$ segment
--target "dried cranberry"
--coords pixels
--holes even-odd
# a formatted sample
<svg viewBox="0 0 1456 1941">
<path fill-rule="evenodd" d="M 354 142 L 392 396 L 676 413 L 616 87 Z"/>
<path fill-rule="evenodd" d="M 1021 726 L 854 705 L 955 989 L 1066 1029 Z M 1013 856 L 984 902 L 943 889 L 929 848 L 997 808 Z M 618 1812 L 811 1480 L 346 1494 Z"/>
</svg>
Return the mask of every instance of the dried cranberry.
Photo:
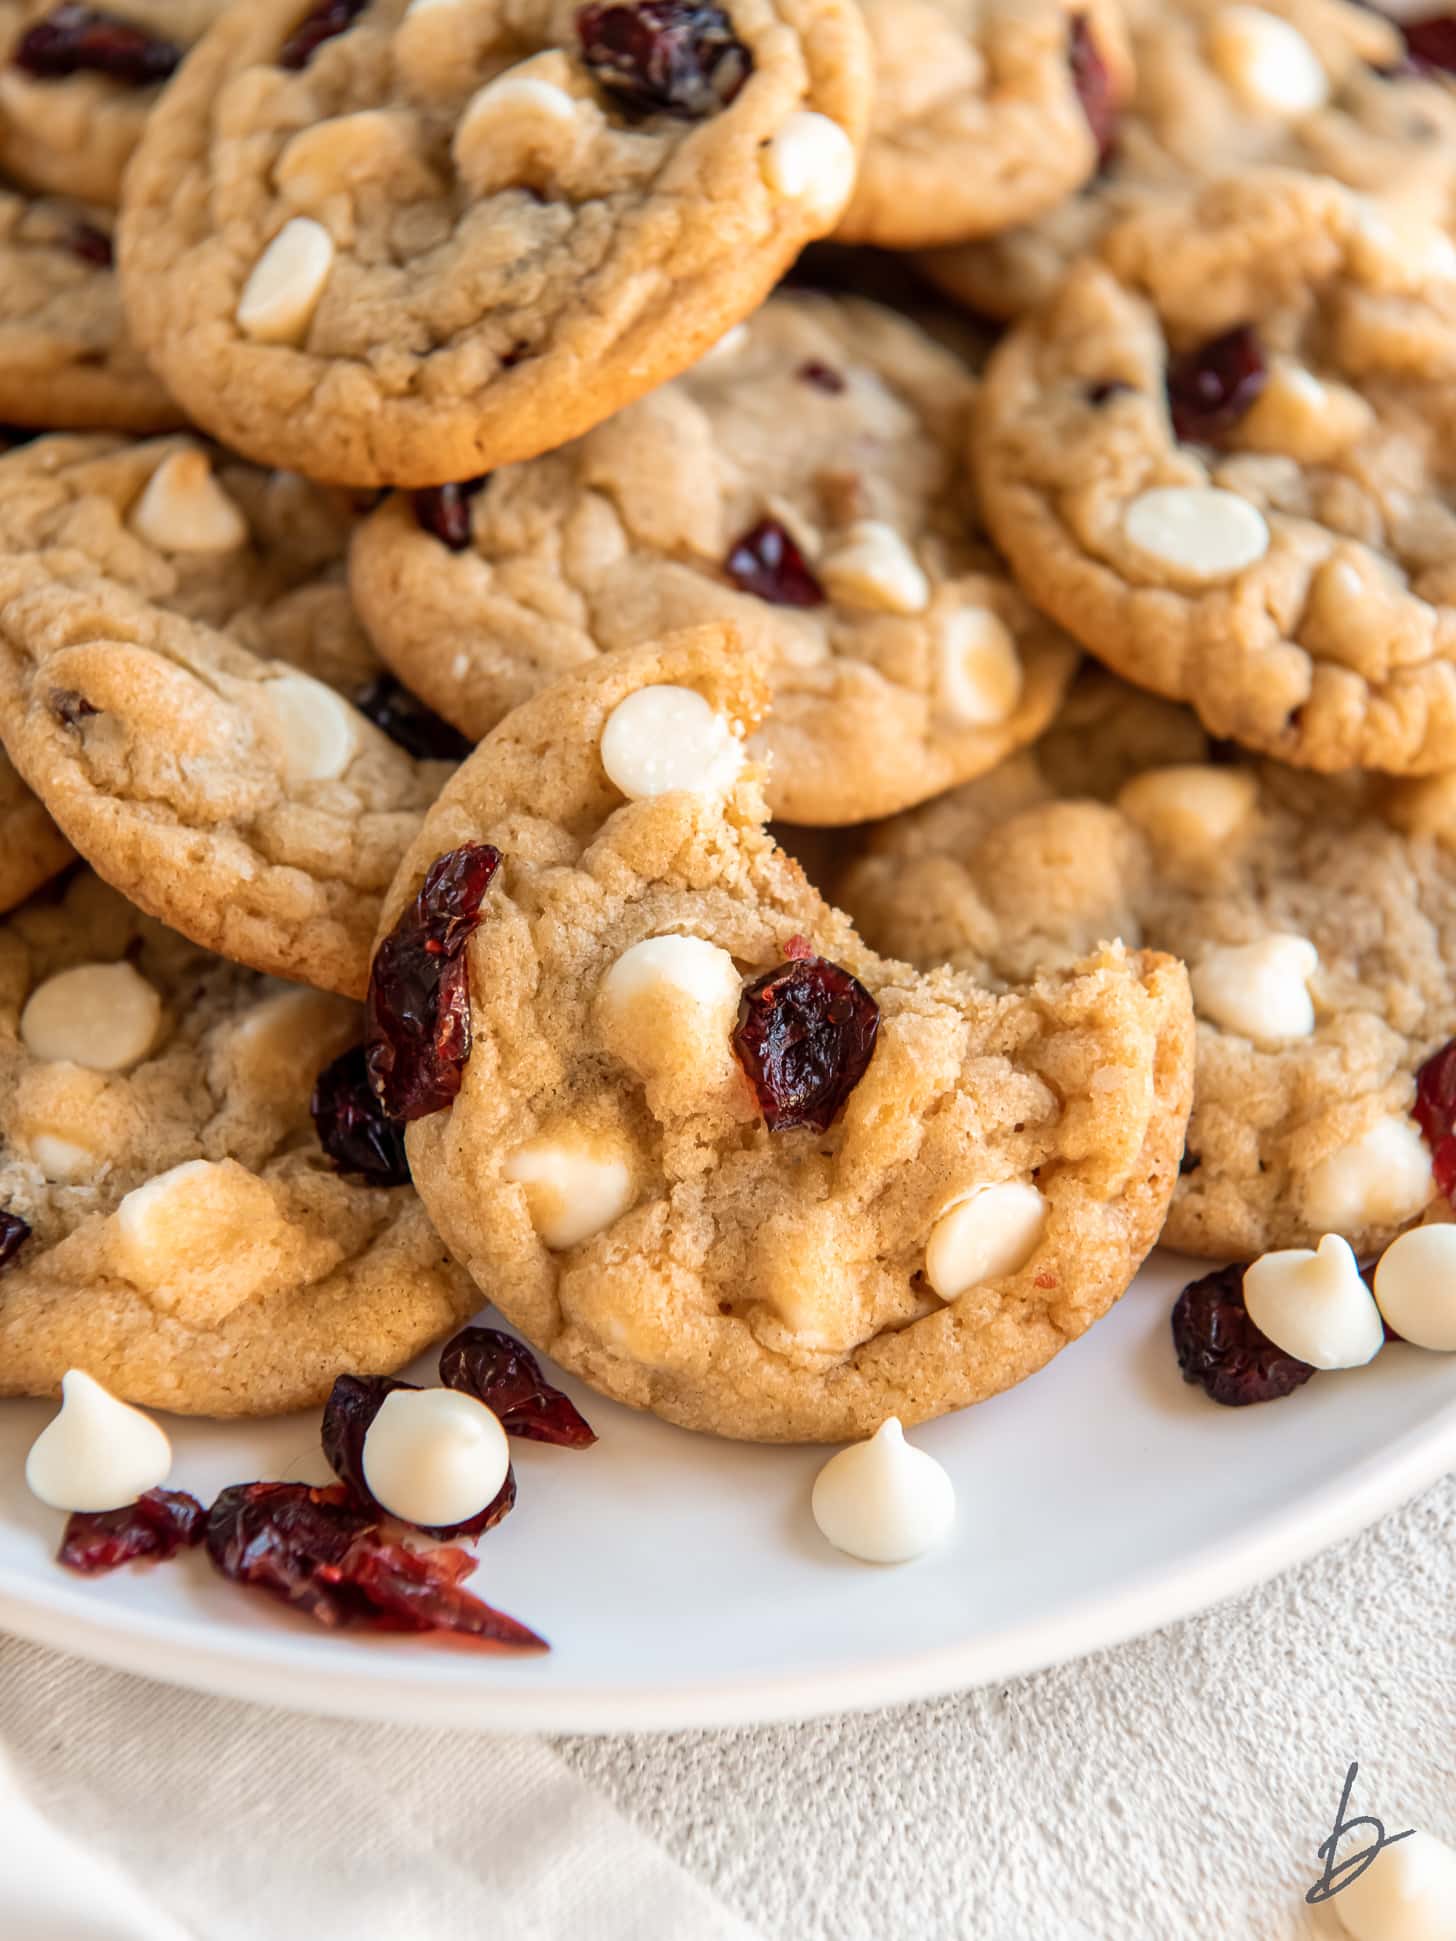
<svg viewBox="0 0 1456 1941">
<path fill-rule="evenodd" d="M 183 50 L 175 43 L 150 34 L 116 15 L 81 5 L 64 3 L 30 28 L 20 39 L 13 64 L 40 79 L 64 78 L 83 71 L 99 73 L 131 87 L 149 85 L 168 80 L 180 62 Z"/>
<path fill-rule="evenodd" d="M 29 1223 L 19 1216 L 6 1211 L 0 1211 L 0 1268 L 7 1266 L 15 1257 L 32 1231 Z"/>
<path fill-rule="evenodd" d="M 355 697 L 355 707 L 415 759 L 458 762 L 471 752 L 475 744 L 435 713 L 390 675 L 380 675 Z"/>
<path fill-rule="evenodd" d="M 409 1183 L 411 1176 L 405 1148 L 403 1127 L 385 1116 L 369 1082 L 362 1043 L 341 1054 L 321 1072 L 315 1084 L 310 1107 L 319 1142 L 341 1173 L 360 1175 L 373 1186 L 392 1187 Z"/>
<path fill-rule="evenodd" d="M 470 501 L 487 483 L 486 476 L 417 491 L 411 497 L 417 522 L 451 550 L 458 552 L 467 549 L 471 539 Z"/>
<path fill-rule="evenodd" d="M 208 1514 L 198 1500 L 186 1492 L 153 1489 L 131 1504 L 105 1512 L 73 1512 L 66 1524 L 58 1556 L 59 1563 L 82 1574 L 100 1574 L 141 1558 L 164 1561 L 183 1549 L 202 1543 Z"/>
<path fill-rule="evenodd" d="M 1446 14 L 1400 24 L 1410 60 L 1419 67 L 1445 72 L 1456 72 L 1456 15 Z"/>
<path fill-rule="evenodd" d="M 777 605 L 809 608 L 824 604 L 825 593 L 789 532 L 777 519 L 765 518 L 743 534 L 730 550 L 726 563 L 727 574 L 739 589 Z"/>
<path fill-rule="evenodd" d="M 347 30 L 367 4 L 367 0 L 325 0 L 323 4 L 304 18 L 280 51 L 277 64 L 284 69 L 297 71 L 305 68 L 320 45 Z"/>
<path fill-rule="evenodd" d="M 834 395 L 843 393 L 847 388 L 845 379 L 836 369 L 818 360 L 809 360 L 800 366 L 796 374 L 799 380 L 826 394 Z"/>
<path fill-rule="evenodd" d="M 67 245 L 72 255 L 94 267 L 111 267 L 113 263 L 113 247 L 111 238 L 102 230 L 88 223 L 81 222 L 74 225 L 67 239 Z"/>
<path fill-rule="evenodd" d="M 1070 22 L 1068 58 L 1074 86 L 1095 143 L 1099 169 L 1107 164 L 1115 151 L 1118 126 L 1118 105 L 1111 75 L 1097 45 L 1087 16 L 1077 15 Z"/>
<path fill-rule="evenodd" d="M 370 1083 L 387 1116 L 406 1123 L 443 1108 L 457 1095 L 471 1046 L 468 964 L 464 949 L 478 922 L 482 902 L 502 858 L 491 845 L 468 844 L 440 856 L 431 867 L 418 894 L 380 946 L 372 964 L 366 1004 L 366 1062 Z"/>
<path fill-rule="evenodd" d="M 418 1391 L 418 1385 L 380 1376 L 345 1375 L 336 1378 L 323 1414 L 321 1440 L 324 1455 L 356 1505 L 387 1515 L 368 1487 L 363 1466 L 365 1437 L 387 1395 L 398 1390 Z M 503 1486 L 488 1506 L 475 1517 L 451 1526 L 419 1526 L 441 1537 L 478 1536 L 499 1523 L 513 1508 L 517 1494 L 513 1471 L 508 1470 Z"/>
<path fill-rule="evenodd" d="M 577 25 L 585 63 L 605 90 L 632 113 L 662 113 L 688 121 L 706 118 L 733 101 L 753 68 L 751 55 L 735 33 L 729 16 L 718 6 L 683 0 L 632 0 L 632 4 L 590 4 L 578 10 Z"/>
<path fill-rule="evenodd" d="M 571 1401 L 545 1379 L 535 1358 L 522 1343 L 502 1331 L 468 1326 L 451 1339 L 442 1350 L 439 1367 L 441 1381 L 447 1386 L 478 1398 L 495 1412 L 507 1434 L 571 1448 L 589 1448 L 598 1438 Z"/>
<path fill-rule="evenodd" d="M 1186 1286 L 1171 1311 L 1174 1348 L 1186 1382 L 1200 1384 L 1213 1401 L 1229 1406 L 1242 1406 L 1287 1396 L 1315 1373 L 1312 1366 L 1284 1352 L 1268 1339 L 1247 1314 L 1243 1293 L 1244 1264 L 1236 1264 L 1215 1271 Z"/>
<path fill-rule="evenodd" d="M 1109 379 L 1095 382 L 1087 387 L 1085 395 L 1089 404 L 1095 407 L 1100 407 L 1115 397 L 1131 393 L 1135 390 L 1134 386 L 1123 380 Z"/>
<path fill-rule="evenodd" d="M 1416 1074 L 1416 1095 L 1413 1114 L 1432 1153 L 1432 1168 L 1438 1190 L 1456 1205 L 1456 1039 L 1452 1039 L 1423 1064 Z"/>
<path fill-rule="evenodd" d="M 794 959 L 750 982 L 743 993 L 733 1037 L 735 1052 L 754 1086 L 769 1130 L 780 1131 L 801 1127 L 826 1131 L 869 1065 L 877 1034 L 880 1010 L 868 991 L 843 968 L 819 956 Z"/>
<path fill-rule="evenodd" d="M 474 1560 L 454 1547 L 421 1554 L 380 1539 L 376 1515 L 352 1506 L 343 1487 L 321 1490 L 302 1484 L 264 1482 L 233 1486 L 221 1492 L 208 1515 L 205 1541 L 209 1558 L 220 1574 L 271 1594 L 332 1629 L 363 1621 L 381 1629 L 451 1633 L 519 1649 L 547 1649 L 537 1634 L 458 1587 Z"/>
<path fill-rule="evenodd" d="M 1212 443 L 1233 427 L 1251 407 L 1266 385 L 1269 372 L 1260 339 L 1254 327 L 1244 324 L 1167 361 L 1166 388 L 1173 430 L 1180 441 Z"/>
</svg>

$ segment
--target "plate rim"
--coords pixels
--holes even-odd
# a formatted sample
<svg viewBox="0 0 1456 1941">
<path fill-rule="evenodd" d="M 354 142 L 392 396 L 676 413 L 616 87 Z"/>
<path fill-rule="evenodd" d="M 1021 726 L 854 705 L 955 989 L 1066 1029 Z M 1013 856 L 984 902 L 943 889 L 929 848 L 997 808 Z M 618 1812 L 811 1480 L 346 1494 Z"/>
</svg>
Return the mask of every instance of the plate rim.
<svg viewBox="0 0 1456 1941">
<path fill-rule="evenodd" d="M 196 1623 L 113 1607 L 104 1615 L 59 1573 L 52 1587 L 0 1564 L 0 1630 L 103 1666 L 215 1696 L 317 1715 L 469 1731 L 583 1734 L 662 1732 L 777 1724 L 934 1698 L 1042 1670 L 1142 1636 L 1226 1601 L 1362 1531 L 1456 1467 L 1455 1397 L 1426 1419 L 1317 1490 L 1178 1564 L 1131 1575 L 1112 1590 L 1073 1600 L 1050 1618 L 1008 1626 L 936 1648 L 878 1659 L 837 1661 L 821 1669 L 673 1686 L 472 1687 L 457 1676 L 439 1676 L 445 1658 L 379 1659 L 379 1670 L 296 1662 L 286 1632 L 246 1634 L 248 1645 L 199 1643 Z"/>
</svg>

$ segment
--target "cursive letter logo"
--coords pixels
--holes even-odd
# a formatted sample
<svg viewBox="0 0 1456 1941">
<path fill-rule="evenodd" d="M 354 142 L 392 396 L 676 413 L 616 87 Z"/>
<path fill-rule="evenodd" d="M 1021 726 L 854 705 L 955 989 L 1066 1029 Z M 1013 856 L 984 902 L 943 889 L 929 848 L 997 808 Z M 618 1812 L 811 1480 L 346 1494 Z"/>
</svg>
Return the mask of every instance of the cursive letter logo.
<svg viewBox="0 0 1456 1941">
<path fill-rule="evenodd" d="M 1319 1904 L 1329 1900 L 1365 1872 L 1384 1848 L 1411 1836 L 1415 1828 L 1387 1837 L 1383 1821 L 1371 1816 L 1346 1817 L 1354 1782 L 1358 1771 L 1358 1762 L 1352 1762 L 1346 1775 L 1333 1832 L 1317 1849 L 1318 1856 L 1324 1863 L 1324 1873 L 1305 1896 L 1307 1904 Z M 1375 1836 L 1371 1844 L 1347 1855 L 1337 1863 L 1335 1857 L 1340 1840 L 1358 1828 L 1371 1828 Z"/>
</svg>

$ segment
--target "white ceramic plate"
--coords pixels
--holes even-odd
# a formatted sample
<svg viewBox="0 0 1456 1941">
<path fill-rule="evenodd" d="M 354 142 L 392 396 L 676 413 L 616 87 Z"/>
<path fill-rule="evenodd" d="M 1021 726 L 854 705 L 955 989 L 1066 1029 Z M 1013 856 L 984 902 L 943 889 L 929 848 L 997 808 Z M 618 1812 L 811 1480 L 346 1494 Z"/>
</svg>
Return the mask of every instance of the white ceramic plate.
<svg viewBox="0 0 1456 1941">
<path fill-rule="evenodd" d="M 960 1517 L 948 1547 L 908 1567 L 878 1570 L 833 1554 L 816 1535 L 807 1504 L 822 1450 L 747 1447 L 690 1435 L 572 1389 L 602 1438 L 585 1454 L 517 1443 L 518 1508 L 483 1544 L 478 1589 L 552 1640 L 549 1657 L 517 1660 L 393 1637 L 326 1634 L 263 1597 L 217 1579 L 201 1556 L 83 1582 L 51 1561 L 62 1521 L 28 1496 L 21 1465 L 50 1405 L 0 1404 L 0 1626 L 111 1665 L 209 1691 L 299 1708 L 409 1722 L 573 1732 L 756 1722 L 913 1698 L 1024 1672 L 1142 1632 L 1226 1597 L 1366 1524 L 1456 1463 L 1456 1359 L 1389 1346 L 1369 1370 L 1321 1376 L 1279 1404 L 1223 1410 L 1181 1382 L 1170 1347 L 1168 1308 L 1189 1264 L 1166 1258 L 1151 1263 L 1117 1310 L 1035 1379 L 995 1401 L 916 1432 L 954 1476 Z M 255 1476 L 325 1480 L 314 1415 L 238 1427 L 170 1421 L 177 1456 L 172 1482 L 202 1495 Z"/>
</svg>

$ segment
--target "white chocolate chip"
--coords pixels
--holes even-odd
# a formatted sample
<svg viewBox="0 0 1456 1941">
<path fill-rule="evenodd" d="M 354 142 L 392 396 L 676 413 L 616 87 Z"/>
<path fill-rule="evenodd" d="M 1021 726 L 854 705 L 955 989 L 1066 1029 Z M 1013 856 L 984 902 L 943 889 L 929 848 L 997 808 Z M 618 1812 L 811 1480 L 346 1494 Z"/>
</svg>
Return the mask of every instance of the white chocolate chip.
<svg viewBox="0 0 1456 1941">
<path fill-rule="evenodd" d="M 206 453 L 194 447 L 172 453 L 156 468 L 131 513 L 127 524 L 137 536 L 160 551 L 173 554 L 232 551 L 246 544 L 249 535 L 247 524 L 239 508 L 215 479 Z"/>
<path fill-rule="evenodd" d="M 937 699 L 940 712 L 953 726 L 966 729 L 993 726 L 1007 720 L 1020 702 L 1024 674 L 1012 634 L 997 615 L 986 608 L 963 607 L 942 618 L 937 629 Z"/>
<path fill-rule="evenodd" d="M 403 194 L 431 187 L 432 179 L 415 148 L 410 117 L 402 112 L 374 109 L 322 119 L 303 128 L 287 142 L 273 171 L 277 188 L 296 209 L 318 210 L 333 196 L 352 193 L 366 183 L 391 180 Z"/>
<path fill-rule="evenodd" d="M 1243 768 L 1192 764 L 1148 770 L 1126 783 L 1117 798 L 1117 807 L 1157 844 L 1191 855 L 1211 854 L 1227 845 L 1255 807 L 1258 791 L 1254 776 Z"/>
<path fill-rule="evenodd" d="M 1416 1346 L 1444 1352 L 1456 1352 L 1456 1225 L 1442 1223 L 1418 1227 L 1398 1237 L 1384 1252 L 1374 1274 L 1374 1292 L 1382 1314 L 1399 1335 Z"/>
<path fill-rule="evenodd" d="M 483 85 L 470 100 L 459 120 L 452 143 L 452 158 L 460 178 L 473 195 L 481 197 L 511 186 L 540 184 L 574 151 L 583 135 L 589 104 L 579 104 L 553 76 L 562 66 L 549 52 L 525 61 Z"/>
<path fill-rule="evenodd" d="M 108 1225 L 107 1246 L 116 1271 L 146 1294 L 152 1305 L 193 1325 L 214 1324 L 242 1302 L 272 1292 L 284 1276 L 296 1285 L 338 1257 L 336 1244 L 319 1261 L 302 1251 L 302 1235 L 288 1220 L 270 1184 L 230 1159 L 217 1162 L 194 1160 L 181 1163 L 125 1195 Z"/>
<path fill-rule="evenodd" d="M 1154 487 L 1128 504 L 1122 525 L 1127 540 L 1140 551 L 1180 574 L 1200 582 L 1228 578 L 1260 560 L 1268 550 L 1270 535 L 1266 521 L 1256 507 L 1237 494 L 1218 487 Z"/>
<path fill-rule="evenodd" d="M 730 954 L 710 941 L 692 936 L 673 934 L 642 940 L 621 954 L 603 978 L 598 1001 L 609 1011 L 639 1010 L 654 1014 L 675 995 L 707 1010 L 736 1013 L 741 994 L 741 979 Z"/>
<path fill-rule="evenodd" d="M 854 186 L 857 164 L 854 146 L 846 132 L 832 119 L 810 110 L 792 113 L 770 140 L 762 156 L 764 177 L 771 189 L 802 205 L 815 220 L 828 223 L 844 209 Z"/>
<path fill-rule="evenodd" d="M 810 1509 L 825 1540 L 841 1551 L 871 1564 L 901 1564 L 912 1560 L 945 1540 L 955 1520 L 955 1495 L 949 1475 L 935 1459 L 905 1442 L 899 1418 L 889 1417 L 871 1439 L 840 1451 L 821 1468 L 813 1487 Z"/>
<path fill-rule="evenodd" d="M 148 1416 L 118 1399 L 86 1372 L 72 1368 L 62 1377 L 62 1407 L 33 1444 L 24 1467 L 29 1490 L 48 1506 L 68 1512 L 101 1512 L 121 1508 L 164 1483 L 172 1468 L 172 1447 L 163 1429 Z"/>
<path fill-rule="evenodd" d="M 1287 21 L 1254 5 L 1228 5 L 1215 16 L 1208 33 L 1213 61 L 1224 77 L 1250 107 L 1292 118 L 1313 112 L 1327 101 L 1330 87 L 1324 69 L 1309 42 Z"/>
<path fill-rule="evenodd" d="M 1276 933 L 1245 945 L 1212 948 L 1189 973 L 1197 1015 L 1258 1045 L 1276 1045 L 1313 1034 L 1316 1014 L 1307 984 L 1319 967 L 1318 952 L 1308 940 L 1291 934 Z"/>
<path fill-rule="evenodd" d="M 358 717 L 350 705 L 332 689 L 309 676 L 290 672 L 264 682 L 257 695 L 277 739 L 282 759 L 285 785 L 291 788 L 305 783 L 337 779 L 347 768 L 359 744 Z"/>
<path fill-rule="evenodd" d="M 504 1178 L 523 1187 L 532 1224 L 544 1244 L 554 1251 L 568 1250 L 609 1227 L 634 1202 L 635 1187 L 630 1168 L 620 1154 L 545 1135 L 514 1150 L 502 1167 Z"/>
<path fill-rule="evenodd" d="M 1306 464 L 1327 462 L 1363 437 L 1373 424 L 1373 410 L 1349 385 L 1323 382 L 1304 366 L 1279 358 L 1272 365 L 1265 386 L 1237 426 L 1237 443 L 1243 448 L 1280 454 Z"/>
<path fill-rule="evenodd" d="M 510 1463 L 509 1443 L 500 1421 L 488 1406 L 470 1394 L 446 1388 L 400 1389 L 387 1394 L 366 1431 L 362 1453 L 363 1478 L 371 1494 L 391 1515 L 425 1528 L 455 1525 L 476 1517 L 494 1501 L 505 1482 Z"/>
<path fill-rule="evenodd" d="M 73 1141 L 56 1134 L 36 1133 L 28 1139 L 30 1156 L 48 1181 L 59 1184 L 75 1184 L 91 1177 L 96 1170 L 98 1158 L 95 1152 Z"/>
<path fill-rule="evenodd" d="M 1330 1902 L 1347 1934 L 1355 1941 L 1456 1941 L 1456 1850 L 1421 1830 L 1383 1846 L 1368 1867 L 1351 1872 Z"/>
<path fill-rule="evenodd" d="M 749 340 L 749 334 L 746 324 L 738 323 L 733 326 L 701 355 L 699 365 L 729 361 L 743 349 Z"/>
<path fill-rule="evenodd" d="M 124 1071 L 145 1058 L 155 1042 L 163 1008 L 155 988 L 128 963 L 77 965 L 46 980 L 31 993 L 20 1018 L 20 1037 L 33 1056 L 44 1061 L 65 1061 L 103 1072 Z"/>
<path fill-rule="evenodd" d="M 909 615 L 923 612 L 930 600 L 929 581 L 902 536 L 889 524 L 876 520 L 863 520 L 853 524 L 820 561 L 819 576 L 831 598 L 846 605 Z"/>
<path fill-rule="evenodd" d="M 599 750 L 608 778 L 630 799 L 639 799 L 681 790 L 707 796 L 726 792 L 742 767 L 743 750 L 726 720 L 697 691 L 674 685 L 651 685 L 632 693 L 615 707 L 605 723 Z"/>
<path fill-rule="evenodd" d="M 692 936 L 667 935 L 643 940 L 625 951 L 603 977 L 596 998 L 596 1018 L 604 1043 L 636 1075 L 649 1083 L 648 1106 L 666 1111 L 676 1105 L 689 1112 L 722 1102 L 743 1086 L 731 1049 L 731 1035 L 741 997 L 742 981 L 730 954 L 711 942 Z"/>
<path fill-rule="evenodd" d="M 1448 281 L 1456 276 L 1456 247 L 1449 235 L 1420 208 L 1400 208 L 1391 203 L 1363 203 L 1350 243 L 1351 272 L 1378 289 L 1420 294 L 1431 281 Z"/>
<path fill-rule="evenodd" d="M 1302 1196 L 1305 1216 L 1313 1227 L 1356 1234 L 1370 1227 L 1400 1225 L 1422 1210 L 1433 1192 L 1429 1150 L 1417 1126 L 1408 1118 L 1390 1117 L 1378 1121 L 1357 1140 L 1320 1161 L 1308 1174 Z"/>
<path fill-rule="evenodd" d="M 1251 1321 L 1282 1351 L 1323 1371 L 1367 1365 L 1379 1351 L 1385 1339 L 1380 1314 L 1348 1242 L 1333 1232 L 1321 1238 L 1317 1250 L 1295 1249 L 1267 1253 L 1250 1264 L 1243 1277 L 1244 1302 Z"/>
<path fill-rule="evenodd" d="M 299 343 L 305 335 L 334 262 L 334 243 L 327 229 L 309 217 L 296 217 L 288 221 L 263 251 L 247 280 L 237 305 L 236 322 L 242 333 L 255 342 L 275 344 Z"/>
<path fill-rule="evenodd" d="M 934 1292 L 948 1302 L 975 1287 L 1018 1271 L 1029 1259 L 1042 1238 L 1048 1206 L 1040 1191 L 1029 1183 L 1013 1181 L 973 1188 L 941 1215 L 934 1225 L 926 1248 L 926 1275 Z"/>
</svg>

